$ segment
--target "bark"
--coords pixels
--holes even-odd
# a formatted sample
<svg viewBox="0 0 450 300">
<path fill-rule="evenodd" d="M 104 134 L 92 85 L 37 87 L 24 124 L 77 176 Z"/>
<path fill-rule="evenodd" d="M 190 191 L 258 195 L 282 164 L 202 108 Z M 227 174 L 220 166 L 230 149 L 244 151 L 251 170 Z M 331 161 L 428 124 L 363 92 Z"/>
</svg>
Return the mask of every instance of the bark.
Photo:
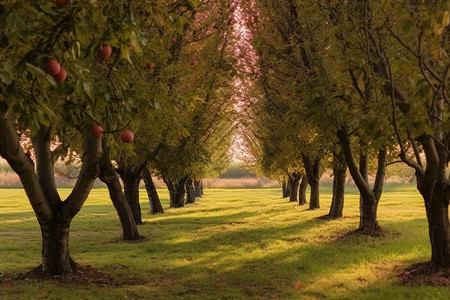
<svg viewBox="0 0 450 300">
<path fill-rule="evenodd" d="M 287 187 L 288 183 L 287 182 L 289 181 L 283 181 L 282 184 L 282 196 L 283 198 L 287 198 L 289 195 Z"/>
<path fill-rule="evenodd" d="M 360 151 L 359 166 L 359 171 L 364 180 L 368 183 L 369 181 L 368 177 L 369 167 L 369 159 L 368 155 Z M 364 223 L 363 217 L 364 219 L 364 212 L 362 209 L 364 201 L 364 198 L 360 192 L 359 211 L 360 209 L 360 225 Z M 360 142 L 360 146 L 363 146 L 362 142 L 361 144 Z"/>
<path fill-rule="evenodd" d="M 69 229 L 70 225 L 65 222 L 60 222 L 56 221 L 41 225 L 42 243 L 42 272 L 46 274 L 53 274 L 57 275 L 62 274 L 69 274 L 76 270 L 76 265 L 69 254 Z"/>
<path fill-rule="evenodd" d="M 60 197 L 57 191 L 54 172 L 54 165 L 53 158 L 51 153 L 50 144 L 50 127 L 41 126 L 40 130 L 37 133 L 32 140 L 34 146 L 36 162 L 36 170 L 37 178 L 39 182 L 41 188 L 44 193 L 49 199 L 51 204 L 56 205 L 61 201 Z"/>
<path fill-rule="evenodd" d="M 431 190 L 429 185 L 419 184 L 418 187 L 421 194 L 424 198 L 428 223 L 430 243 L 431 243 L 431 261 L 435 269 L 446 269 L 450 268 L 450 225 L 448 212 L 449 200 L 449 185 L 435 184 Z"/>
<path fill-rule="evenodd" d="M 286 189 L 286 198 L 289 197 L 291 188 L 289 180 L 287 180 Z"/>
<path fill-rule="evenodd" d="M 154 183 L 152 179 L 151 174 L 146 166 L 143 170 L 143 177 L 149 201 L 150 206 L 150 210 L 151 214 L 164 213 L 162 205 Z"/>
<path fill-rule="evenodd" d="M 424 199 L 429 231 L 429 235 L 431 246 L 431 262 L 436 271 L 450 268 L 450 225 L 448 211 L 450 200 L 450 185 L 446 171 L 447 167 L 448 155 L 447 151 L 441 145 L 436 143 L 431 137 L 428 136 L 420 140 L 423 146 L 426 156 L 427 163 L 425 169 L 417 167 L 416 171 L 417 187 L 423 198 Z M 407 159 L 402 156 L 402 160 Z"/>
<path fill-rule="evenodd" d="M 189 178 L 186 183 L 185 186 L 187 199 L 186 197 L 186 203 L 190 204 L 195 203 L 195 190 L 194 188 L 192 179 Z"/>
<path fill-rule="evenodd" d="M 299 205 L 303 205 L 307 204 L 306 196 L 306 192 L 308 184 L 307 178 L 306 175 L 303 175 L 301 181 L 300 180 L 299 193 Z"/>
<path fill-rule="evenodd" d="M 137 227 L 131 208 L 126 200 L 116 171 L 110 160 L 109 149 L 104 140 L 103 142 L 103 154 L 100 163 L 100 172 L 99 176 L 100 180 L 106 184 L 108 188 L 110 198 L 116 210 L 121 224 L 122 230 L 121 239 L 130 241 L 140 239 Z"/>
<path fill-rule="evenodd" d="M 316 157 L 313 161 L 310 156 L 302 155 L 305 168 L 307 179 L 311 189 L 310 198 L 310 202 L 309 209 L 316 209 L 320 208 L 319 195 L 319 191 L 320 169 L 320 158 Z"/>
<path fill-rule="evenodd" d="M 166 184 L 169 191 L 170 197 L 170 207 L 173 208 L 177 208 L 184 207 L 185 195 L 186 193 L 185 188 L 185 184 L 188 179 L 188 175 L 186 177 L 178 181 L 173 180 L 164 178 L 165 179 L 163 179 Z"/>
<path fill-rule="evenodd" d="M 372 235 L 378 235 L 381 229 L 378 224 L 377 219 L 377 213 L 378 203 L 381 196 L 385 176 L 386 162 L 386 152 L 383 148 L 378 151 L 378 164 L 375 181 L 373 189 L 371 189 L 369 183 L 364 177 L 364 163 L 361 164 L 363 171 L 362 173 L 355 161 L 351 147 L 349 137 L 345 129 L 338 129 L 338 137 L 350 172 L 354 181 L 360 192 L 361 201 L 360 210 L 361 213 L 359 229 L 363 234 Z"/>
<path fill-rule="evenodd" d="M 295 173 L 289 174 L 288 172 L 288 177 L 290 189 L 289 202 L 296 202 L 298 201 L 297 196 L 298 198 L 298 191 L 299 183 L 301 176 L 300 174 L 293 172 Z"/>
<path fill-rule="evenodd" d="M 143 224 L 142 220 L 140 203 L 139 198 L 139 185 L 142 178 L 142 171 L 146 164 L 145 162 L 139 166 L 131 167 L 125 166 L 118 160 L 119 167 L 116 171 L 118 172 L 123 182 L 124 186 L 124 192 L 125 198 L 129 205 L 133 214 L 135 221 L 137 225 Z"/>
<path fill-rule="evenodd" d="M 198 198 L 203 197 L 203 182 L 200 180 L 194 180 L 195 196 L 196 197 Z"/>
<path fill-rule="evenodd" d="M 328 217 L 334 219 L 343 217 L 343 213 L 344 199 L 345 189 L 346 171 L 347 167 L 343 153 L 341 151 L 338 153 L 334 153 L 334 157 L 333 176 L 334 174 L 333 183 L 333 194 L 332 201 Z"/>
</svg>

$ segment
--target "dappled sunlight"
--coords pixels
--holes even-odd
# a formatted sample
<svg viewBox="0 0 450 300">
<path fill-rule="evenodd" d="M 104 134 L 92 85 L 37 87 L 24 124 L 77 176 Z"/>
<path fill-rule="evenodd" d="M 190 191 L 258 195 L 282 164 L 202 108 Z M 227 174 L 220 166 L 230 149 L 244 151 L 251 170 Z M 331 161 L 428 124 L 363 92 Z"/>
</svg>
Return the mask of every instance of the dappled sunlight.
<svg viewBox="0 0 450 300">
<path fill-rule="evenodd" d="M 420 208 L 421 199 L 413 193 L 388 193 L 380 203 L 380 224 L 387 232 L 386 236 L 377 238 L 348 234 L 358 227 L 358 195 L 350 195 L 345 199 L 344 218 L 330 221 L 317 218 L 327 212 L 331 195 L 323 193 L 321 197 L 322 209 L 312 211 L 281 198 L 279 189 L 241 190 L 205 190 L 205 196 L 192 205 L 188 205 L 181 209 L 169 209 L 165 191 L 159 190 L 166 213 L 153 216 L 144 208 L 148 200 L 142 199 L 144 225 L 139 226 L 139 232 L 147 238 L 138 244 L 119 242 L 120 225 L 107 196 L 107 189 L 96 190 L 73 223 L 70 243 L 71 253 L 78 263 L 92 265 L 115 278 L 119 282 L 135 282 L 121 288 L 131 293 L 151 295 L 157 299 L 167 297 L 186 297 L 208 299 L 225 297 L 246 298 L 268 298 L 311 299 L 326 297 L 332 299 L 339 299 L 349 297 L 361 299 L 376 295 L 380 289 L 403 295 L 403 291 L 396 274 L 408 264 L 428 259 L 429 247 L 427 243 L 426 221 Z M 6 271 L 23 270 L 23 266 L 35 266 L 40 262 L 38 253 L 40 234 L 37 227 L 32 231 L 23 231 L 19 236 L 0 234 L 1 249 L 4 254 L 14 250 L 14 264 L 3 262 L 1 266 Z M 34 240 L 35 256 L 28 256 L 28 246 Z M 13 224 L 0 222 L 0 230 L 8 228 Z M 11 221 L 17 213 L 12 212 L 4 215 Z M 302 286 L 298 290 L 294 287 L 299 280 Z M 21 223 L 17 221 L 15 230 L 20 229 Z M 432 291 L 436 296 L 440 289 L 436 289 Z"/>
</svg>

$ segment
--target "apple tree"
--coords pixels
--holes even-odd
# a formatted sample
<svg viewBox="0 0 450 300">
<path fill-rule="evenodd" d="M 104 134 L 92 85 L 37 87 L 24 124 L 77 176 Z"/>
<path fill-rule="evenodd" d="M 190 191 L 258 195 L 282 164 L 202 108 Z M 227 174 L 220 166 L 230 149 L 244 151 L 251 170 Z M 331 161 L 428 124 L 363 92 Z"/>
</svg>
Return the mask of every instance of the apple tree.
<svg viewBox="0 0 450 300">
<path fill-rule="evenodd" d="M 152 1 L 143 1 L 138 8 L 128 1 L 113 1 L 105 3 L 79 0 L 66 2 L 61 6 L 61 1 L 9 1 L 0 5 L 1 22 L 0 39 L 2 46 L 0 52 L 1 61 L 0 70 L 0 153 L 19 176 L 41 228 L 43 245 L 41 271 L 50 274 L 64 274 L 72 272 L 77 268 L 70 256 L 68 245 L 70 223 L 83 205 L 99 172 L 99 162 L 102 151 L 102 140 L 93 127 L 104 115 L 108 116 L 112 128 L 116 128 L 125 123 L 129 112 L 136 108 L 133 99 L 126 99 L 122 93 L 130 90 L 130 84 L 115 74 L 115 64 L 128 64 L 126 68 L 134 69 L 130 62 L 131 46 L 138 49 L 142 43 L 135 19 L 141 12 L 149 17 L 159 15 Z M 69 145 L 82 154 L 82 165 L 79 177 L 70 195 L 65 199 L 60 198 L 55 184 L 53 163 L 57 155 L 67 149 Z M 20 133 L 30 129 L 35 155 L 35 164 L 24 152 L 19 144 Z M 58 152 L 52 153 L 50 143 L 56 139 L 63 144 Z M 113 89 L 106 87 L 113 84 Z"/>
</svg>

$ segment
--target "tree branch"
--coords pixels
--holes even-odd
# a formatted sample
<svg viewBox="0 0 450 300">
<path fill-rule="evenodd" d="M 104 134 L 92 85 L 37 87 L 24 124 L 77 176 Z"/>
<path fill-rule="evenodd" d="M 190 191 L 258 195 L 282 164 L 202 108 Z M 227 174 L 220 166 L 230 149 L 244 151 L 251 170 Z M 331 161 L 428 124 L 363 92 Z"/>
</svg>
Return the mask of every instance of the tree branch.
<svg viewBox="0 0 450 300">
<path fill-rule="evenodd" d="M 13 170 L 18 174 L 31 205 L 40 223 L 45 223 L 51 220 L 52 216 L 51 208 L 41 188 L 34 169 L 34 165 L 31 159 L 28 158 L 22 150 L 18 136 L 11 117 L 7 115 L 0 115 L 0 153 L 7 161 Z"/>
<path fill-rule="evenodd" d="M 99 163 L 102 152 L 102 138 L 95 139 L 87 133 L 84 134 L 83 149 L 84 152 L 82 160 L 82 165 L 78 179 L 71 193 L 63 203 L 63 210 L 61 218 L 69 222 L 80 210 L 88 196 L 96 178 L 99 173 Z"/>
<path fill-rule="evenodd" d="M 55 205 L 61 202 L 61 199 L 59 195 L 56 187 L 54 169 L 54 164 L 50 147 L 50 128 L 40 124 L 40 128 L 36 135 L 32 139 L 33 145 L 35 150 L 36 164 L 36 169 L 37 177 L 44 195 L 45 194 L 51 205 Z"/>
</svg>

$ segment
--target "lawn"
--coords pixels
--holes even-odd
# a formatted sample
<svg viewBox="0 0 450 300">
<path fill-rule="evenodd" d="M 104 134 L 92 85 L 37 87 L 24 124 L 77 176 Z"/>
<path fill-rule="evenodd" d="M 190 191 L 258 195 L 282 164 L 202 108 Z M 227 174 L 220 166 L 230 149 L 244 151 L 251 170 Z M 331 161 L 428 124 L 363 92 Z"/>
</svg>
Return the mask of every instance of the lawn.
<svg viewBox="0 0 450 300">
<path fill-rule="evenodd" d="M 328 192 L 321 195 L 321 209 L 312 211 L 282 199 L 280 189 L 205 189 L 205 196 L 194 204 L 181 209 L 168 209 L 168 192 L 159 190 L 166 213 L 161 215 L 151 216 L 144 189 L 141 194 L 144 223 L 138 229 L 146 239 L 139 243 L 126 243 L 118 241 L 120 230 L 118 219 L 105 189 L 94 189 L 85 205 L 71 225 L 70 252 L 77 263 L 90 266 L 113 277 L 115 284 L 75 284 L 21 280 L 5 283 L 1 279 L 6 274 L 26 272 L 40 263 L 41 242 L 39 226 L 21 189 L 1 189 L 0 193 L 0 299 L 265 299 L 449 299 L 450 288 L 426 286 L 414 287 L 402 284 L 398 275 L 407 265 L 429 259 L 430 251 L 425 213 L 420 195 L 413 189 L 385 193 L 380 202 L 379 223 L 387 233 L 385 237 L 369 237 L 346 234 L 357 228 L 359 196 L 355 193 L 346 194 L 344 219 L 329 221 L 316 218 L 328 212 L 331 196 Z M 70 190 L 61 190 L 61 194 L 68 194 Z"/>
</svg>

